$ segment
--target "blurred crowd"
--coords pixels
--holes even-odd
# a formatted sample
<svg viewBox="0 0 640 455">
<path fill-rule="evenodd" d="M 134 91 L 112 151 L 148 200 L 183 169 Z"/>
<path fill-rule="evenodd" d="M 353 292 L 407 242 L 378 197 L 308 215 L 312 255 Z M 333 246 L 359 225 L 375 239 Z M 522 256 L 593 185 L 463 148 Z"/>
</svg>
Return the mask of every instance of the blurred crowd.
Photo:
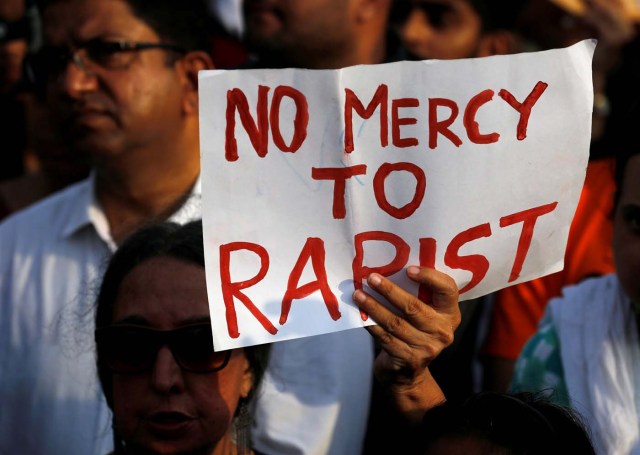
<svg viewBox="0 0 640 455">
<path fill-rule="evenodd" d="M 3 140 L 0 164 L 0 454 L 224 454 L 531 453 L 640 454 L 640 139 L 640 3 L 636 0 L 31 0 L 0 0 L 0 115 Z M 393 318 L 371 296 L 356 292 L 353 299 L 380 324 L 378 328 L 348 331 L 221 353 L 213 352 L 203 273 L 198 115 L 198 71 L 210 69 L 285 68 L 331 69 L 404 60 L 477 58 L 566 47 L 591 37 L 598 40 L 593 62 L 594 101 L 590 156 L 584 187 L 570 231 L 563 271 L 461 303 L 446 274 L 409 267 L 409 278 L 431 288 L 432 302 L 420 302 L 381 276 L 369 277 L 369 285 L 400 310 Z"/>
</svg>

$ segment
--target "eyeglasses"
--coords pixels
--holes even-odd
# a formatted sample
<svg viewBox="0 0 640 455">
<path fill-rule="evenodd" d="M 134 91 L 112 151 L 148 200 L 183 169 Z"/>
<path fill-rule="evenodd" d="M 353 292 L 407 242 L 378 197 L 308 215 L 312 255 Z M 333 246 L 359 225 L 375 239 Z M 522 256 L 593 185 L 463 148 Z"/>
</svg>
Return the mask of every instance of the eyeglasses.
<svg viewBox="0 0 640 455">
<path fill-rule="evenodd" d="M 27 66 L 33 80 L 39 82 L 45 82 L 60 75 L 71 61 L 84 71 L 88 71 L 92 68 L 101 68 L 109 70 L 118 70 L 127 68 L 133 61 L 136 52 L 153 49 L 161 49 L 183 54 L 187 51 L 175 44 L 163 43 L 117 41 L 107 41 L 99 39 L 94 39 L 72 49 L 64 46 L 43 46 L 37 53 L 30 56 L 27 61 Z"/>
<path fill-rule="evenodd" d="M 186 326 L 173 330 L 160 330 L 134 325 L 114 325 L 96 329 L 95 334 L 99 361 L 115 373 L 129 374 L 142 372 L 151 370 L 155 363 L 159 349 L 163 346 L 168 346 L 178 365 L 186 371 L 203 373 L 219 371 L 227 365 L 232 351 L 228 350 L 217 352 L 213 350 L 213 343 L 210 323 L 203 323 Z"/>
</svg>

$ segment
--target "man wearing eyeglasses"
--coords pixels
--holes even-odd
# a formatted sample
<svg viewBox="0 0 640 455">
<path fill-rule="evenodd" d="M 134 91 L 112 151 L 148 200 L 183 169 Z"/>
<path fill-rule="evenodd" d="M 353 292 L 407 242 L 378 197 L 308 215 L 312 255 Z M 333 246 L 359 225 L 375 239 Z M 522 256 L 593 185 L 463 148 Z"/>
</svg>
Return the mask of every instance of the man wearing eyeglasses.
<svg viewBox="0 0 640 455">
<path fill-rule="evenodd" d="M 6 220 L 0 227 L 0 433 L 0 454 L 104 454 L 112 449 L 110 417 L 97 382 L 92 339 L 94 289 L 104 263 L 120 242 L 139 227 L 155 220 L 186 221 L 200 216 L 197 71 L 213 67 L 207 51 L 209 44 L 205 10 L 198 1 L 178 2 L 171 0 L 49 0 L 42 9 L 44 43 L 39 53 L 29 62 L 29 68 L 59 136 L 76 153 L 93 164 L 91 177 Z"/>
</svg>

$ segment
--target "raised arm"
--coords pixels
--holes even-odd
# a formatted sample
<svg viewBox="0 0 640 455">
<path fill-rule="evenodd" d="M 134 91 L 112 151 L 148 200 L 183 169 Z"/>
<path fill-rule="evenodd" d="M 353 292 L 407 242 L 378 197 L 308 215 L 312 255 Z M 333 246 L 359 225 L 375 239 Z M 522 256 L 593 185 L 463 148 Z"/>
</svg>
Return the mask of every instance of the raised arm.
<svg viewBox="0 0 640 455">
<path fill-rule="evenodd" d="M 452 343 L 454 331 L 459 324 L 461 318 L 458 303 L 458 289 L 452 278 L 445 274 L 432 269 L 412 266 L 406 269 L 408 277 L 427 288 L 430 301 L 424 302 L 387 279 L 378 274 L 371 274 L 368 278 L 369 286 L 383 296 L 398 313 L 392 312 L 370 295 L 363 291 L 355 291 L 354 296 L 355 303 L 379 325 L 366 327 L 382 349 L 375 361 L 375 373 L 377 380 L 387 387 L 392 401 L 400 413 L 410 422 L 419 423 L 425 412 L 441 403 L 445 400 L 444 394 L 431 375 L 428 366 L 439 355 L 441 351 Z"/>
</svg>

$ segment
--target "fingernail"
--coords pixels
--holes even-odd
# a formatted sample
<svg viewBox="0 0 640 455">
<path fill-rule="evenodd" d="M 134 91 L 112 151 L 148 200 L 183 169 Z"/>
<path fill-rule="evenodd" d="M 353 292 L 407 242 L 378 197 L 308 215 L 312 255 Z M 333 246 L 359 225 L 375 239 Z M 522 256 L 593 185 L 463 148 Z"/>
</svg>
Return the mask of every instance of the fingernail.
<svg viewBox="0 0 640 455">
<path fill-rule="evenodd" d="M 382 280 L 382 277 L 379 275 L 375 273 L 371 274 L 370 274 L 368 278 L 368 283 L 373 286 L 377 286 L 381 284 Z"/>
<path fill-rule="evenodd" d="M 353 297 L 354 301 L 362 303 L 366 300 L 366 297 L 364 293 L 360 290 L 356 290 L 353 294 Z"/>
<path fill-rule="evenodd" d="M 420 270 L 420 268 L 416 266 L 409 266 L 407 269 L 407 274 L 410 276 L 416 276 L 419 274 Z"/>
</svg>

